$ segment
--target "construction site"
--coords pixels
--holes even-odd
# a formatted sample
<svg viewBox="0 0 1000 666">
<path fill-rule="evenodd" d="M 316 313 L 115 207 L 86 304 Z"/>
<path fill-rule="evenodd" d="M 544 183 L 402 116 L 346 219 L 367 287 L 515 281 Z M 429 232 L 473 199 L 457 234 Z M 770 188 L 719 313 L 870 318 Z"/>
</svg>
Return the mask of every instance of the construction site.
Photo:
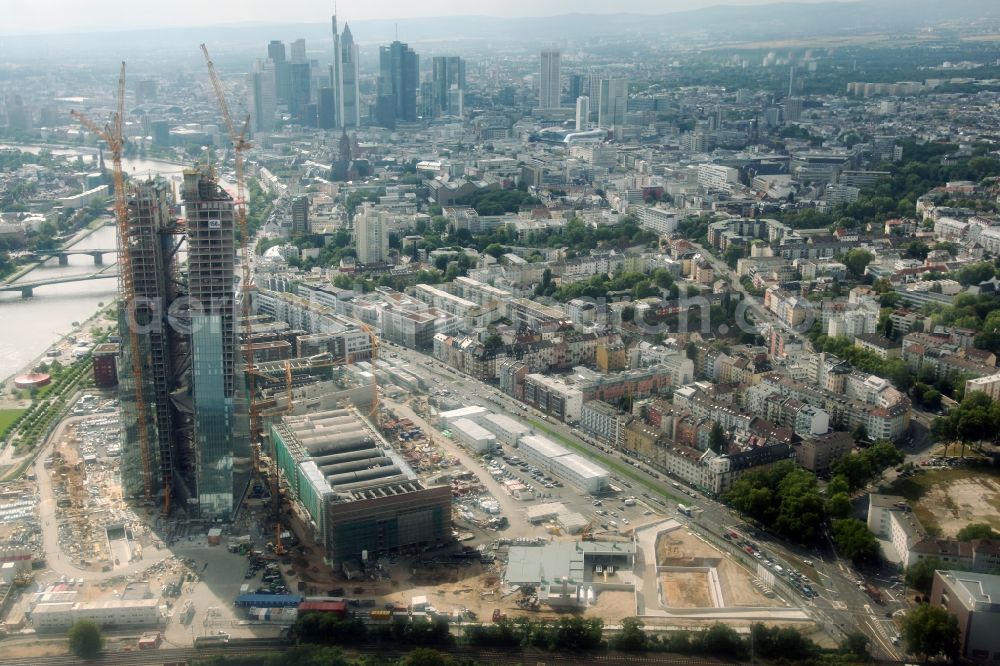
<svg viewBox="0 0 1000 666">
<path fill-rule="evenodd" d="M 37 595 L 24 596 L 8 623 L 54 631 L 81 617 L 132 630 L 159 631 L 171 645 L 219 636 L 274 636 L 310 603 L 338 604 L 369 620 L 420 614 L 467 620 L 574 613 L 615 623 L 632 616 L 691 622 L 781 610 L 780 620 L 805 618 L 731 557 L 674 518 L 665 499 L 632 495 L 610 470 L 536 431 L 515 413 L 460 402 L 471 388 L 456 384 L 454 399 L 421 360 L 386 351 L 376 333 L 349 308 L 336 309 L 294 293 L 254 285 L 245 207 L 244 152 L 249 145 L 230 113 L 208 52 L 203 51 L 226 124 L 236 164 L 235 192 L 228 191 L 208 165 L 186 170 L 178 199 L 167 184 L 152 181 L 126 186 L 121 174 L 121 122 L 102 128 L 81 119 L 108 144 L 114 162 L 121 265 L 121 353 L 117 414 L 105 410 L 111 394 L 87 402 L 37 463 L 39 497 L 29 505 L 9 505 L 10 511 L 36 511 L 38 532 L 10 533 L 50 567 L 38 580 Z M 182 325 L 156 326 L 167 311 Z"/>
</svg>

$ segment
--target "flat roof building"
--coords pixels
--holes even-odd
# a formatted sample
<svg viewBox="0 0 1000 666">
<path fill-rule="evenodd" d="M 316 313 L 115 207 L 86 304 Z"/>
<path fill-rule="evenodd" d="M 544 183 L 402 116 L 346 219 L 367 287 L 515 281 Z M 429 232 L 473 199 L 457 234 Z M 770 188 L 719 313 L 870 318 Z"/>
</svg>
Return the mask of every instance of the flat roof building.
<svg viewBox="0 0 1000 666">
<path fill-rule="evenodd" d="M 542 436 L 530 435 L 520 437 L 518 447 L 525 458 L 545 471 L 554 474 L 587 492 L 600 492 L 608 486 L 609 473 L 607 469 L 589 460 Z"/>
<path fill-rule="evenodd" d="M 503 414 L 496 414 L 490 413 L 483 416 L 480 420 L 481 425 L 491 432 L 496 436 L 497 440 L 511 446 L 515 445 L 520 438 L 532 433 L 531 427 L 522 422 Z"/>
<path fill-rule="evenodd" d="M 451 489 L 446 486 L 425 486 L 402 458 L 360 414 L 351 409 L 336 409 L 299 416 L 285 416 L 271 427 L 278 465 L 295 499 L 300 502 L 310 518 L 310 526 L 318 543 L 325 548 L 327 557 L 336 565 L 368 555 L 446 542 L 451 537 Z"/>
<path fill-rule="evenodd" d="M 485 453 L 493 451 L 496 447 L 496 436 L 488 430 L 470 419 L 462 418 L 452 422 L 451 429 L 457 441 L 476 453 Z"/>
<path fill-rule="evenodd" d="M 511 546 L 504 578 L 508 585 L 534 586 L 538 591 L 538 600 L 552 606 L 576 607 L 586 605 L 593 600 L 595 588 L 600 589 L 602 581 L 594 576 L 595 566 L 613 566 L 623 571 L 630 570 L 634 566 L 635 546 L 633 542 L 584 542 L 556 542 L 540 546 Z M 620 581 L 616 589 L 622 589 Z"/>
<path fill-rule="evenodd" d="M 957 617 L 961 635 L 961 655 L 971 660 L 996 662 L 1000 660 L 1000 632 L 996 631 L 1000 623 L 1000 576 L 959 571 L 945 571 L 939 570 L 934 572 L 930 603 L 944 608 Z"/>
<path fill-rule="evenodd" d="M 158 599 L 122 600 L 112 600 L 91 602 L 38 604 L 31 612 L 32 622 L 37 631 L 48 631 L 65 630 L 75 622 L 84 619 L 91 620 L 100 627 L 127 628 L 157 626 L 162 622 Z"/>
</svg>

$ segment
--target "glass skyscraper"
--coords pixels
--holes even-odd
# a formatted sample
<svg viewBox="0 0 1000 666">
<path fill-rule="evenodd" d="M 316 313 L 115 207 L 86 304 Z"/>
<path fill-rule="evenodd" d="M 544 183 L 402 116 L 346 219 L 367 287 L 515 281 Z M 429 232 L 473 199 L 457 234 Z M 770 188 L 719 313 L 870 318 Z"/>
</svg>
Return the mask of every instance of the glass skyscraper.
<svg viewBox="0 0 1000 666">
<path fill-rule="evenodd" d="M 183 195 L 187 220 L 188 258 L 187 283 L 191 316 L 191 360 L 190 385 L 193 419 L 194 486 L 200 515 L 206 518 L 230 519 L 234 505 L 233 459 L 234 455 L 234 417 L 236 354 L 234 267 L 235 254 L 234 201 L 220 186 L 209 168 L 205 166 L 184 171 Z"/>
</svg>

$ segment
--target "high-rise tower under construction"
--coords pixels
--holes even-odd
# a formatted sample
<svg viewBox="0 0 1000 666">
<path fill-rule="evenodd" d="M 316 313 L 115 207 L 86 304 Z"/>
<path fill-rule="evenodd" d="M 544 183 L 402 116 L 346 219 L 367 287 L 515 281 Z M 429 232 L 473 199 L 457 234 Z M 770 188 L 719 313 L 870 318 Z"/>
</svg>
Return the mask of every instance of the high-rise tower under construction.
<svg viewBox="0 0 1000 666">
<path fill-rule="evenodd" d="M 148 453 L 149 466 L 144 465 L 139 448 L 139 409 L 132 376 L 122 372 L 123 452 L 122 469 L 123 491 L 126 496 L 141 496 L 144 486 L 144 473 L 152 474 L 151 486 L 155 492 L 169 493 L 175 504 L 182 503 L 190 513 L 206 518 L 230 518 L 239 492 L 234 481 L 234 460 L 241 457 L 236 412 L 237 380 L 234 263 L 235 259 L 234 200 L 220 185 L 208 165 L 185 170 L 181 192 L 186 222 L 182 229 L 171 215 L 166 184 L 149 182 L 133 186 L 129 200 L 130 251 L 128 255 L 136 291 L 135 303 L 123 307 L 120 327 L 137 326 L 138 350 L 126 341 L 122 353 L 140 355 L 148 437 L 155 450 Z M 186 237 L 187 270 L 180 270 L 177 255 L 182 237 Z"/>
</svg>

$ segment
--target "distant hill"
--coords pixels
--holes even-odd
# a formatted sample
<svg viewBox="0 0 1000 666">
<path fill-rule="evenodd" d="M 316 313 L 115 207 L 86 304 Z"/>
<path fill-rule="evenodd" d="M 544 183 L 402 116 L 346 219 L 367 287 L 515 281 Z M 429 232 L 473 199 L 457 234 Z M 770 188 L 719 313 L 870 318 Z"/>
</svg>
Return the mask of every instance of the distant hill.
<svg viewBox="0 0 1000 666">
<path fill-rule="evenodd" d="M 745 42 L 827 36 L 848 36 L 869 33 L 903 34 L 923 29 L 953 31 L 974 22 L 979 31 L 993 27 L 1000 33 L 1000 3 L 996 0 L 862 0 L 855 2 L 830 2 L 814 4 L 779 3 L 753 6 L 719 6 L 657 15 L 621 14 L 578 14 L 525 18 L 500 18 L 481 16 L 349 21 L 354 37 L 363 47 L 387 43 L 397 34 L 406 42 L 467 42 L 535 44 L 622 38 L 676 38 L 702 37 L 725 42 Z M 313 24 L 253 24 L 81 34 L 0 37 L 0 57 L 23 57 L 33 54 L 55 58 L 66 53 L 90 52 L 95 58 L 114 55 L 122 57 L 139 56 L 146 60 L 169 51 L 187 51 L 206 40 L 216 51 L 235 54 L 249 48 L 260 50 L 269 39 L 289 40 L 301 37 L 316 45 L 330 43 L 330 30 L 327 16 Z"/>
</svg>

